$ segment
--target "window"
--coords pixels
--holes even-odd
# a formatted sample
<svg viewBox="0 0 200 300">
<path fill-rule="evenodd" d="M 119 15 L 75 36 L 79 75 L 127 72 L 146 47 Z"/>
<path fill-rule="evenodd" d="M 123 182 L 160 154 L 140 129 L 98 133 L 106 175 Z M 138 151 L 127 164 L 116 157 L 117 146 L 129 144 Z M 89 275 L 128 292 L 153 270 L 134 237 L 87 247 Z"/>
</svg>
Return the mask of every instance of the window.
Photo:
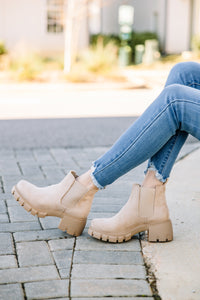
<svg viewBox="0 0 200 300">
<path fill-rule="evenodd" d="M 52 33 L 62 33 L 64 29 L 64 0 L 47 0 L 47 32 Z"/>
</svg>

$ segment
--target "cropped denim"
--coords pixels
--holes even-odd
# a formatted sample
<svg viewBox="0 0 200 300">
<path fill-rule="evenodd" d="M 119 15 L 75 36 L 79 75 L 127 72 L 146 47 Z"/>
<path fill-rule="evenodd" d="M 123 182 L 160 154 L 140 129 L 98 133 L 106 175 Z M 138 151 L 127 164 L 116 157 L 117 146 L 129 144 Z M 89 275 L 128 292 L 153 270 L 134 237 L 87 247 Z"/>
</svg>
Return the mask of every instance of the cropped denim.
<svg viewBox="0 0 200 300">
<path fill-rule="evenodd" d="M 155 100 L 146 110 L 123 134 L 108 151 L 93 163 L 93 170 L 91 175 L 94 183 L 99 189 L 103 188 L 107 185 L 112 183 L 118 178 L 148 159 L 148 166 L 146 171 L 152 169 L 156 171 L 156 176 L 160 181 L 165 182 L 169 176 L 179 152 L 189 134 L 200 140 L 200 64 L 193 62 L 186 62 L 177 64 L 173 67 L 168 77 L 167 81 L 163 90 Z"/>
</svg>

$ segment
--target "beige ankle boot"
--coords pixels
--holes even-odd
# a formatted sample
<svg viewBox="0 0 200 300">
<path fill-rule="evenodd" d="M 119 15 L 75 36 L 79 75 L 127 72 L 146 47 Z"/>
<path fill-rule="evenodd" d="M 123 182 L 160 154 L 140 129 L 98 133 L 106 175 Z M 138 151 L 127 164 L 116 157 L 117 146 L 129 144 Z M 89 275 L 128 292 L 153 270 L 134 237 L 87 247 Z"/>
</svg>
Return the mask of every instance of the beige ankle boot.
<svg viewBox="0 0 200 300">
<path fill-rule="evenodd" d="M 20 204 L 22 206 L 33 215 L 37 215 L 38 217 L 53 216 L 60 217 L 61 221 L 58 228 L 72 235 L 79 236 L 82 232 L 85 226 L 86 222 L 91 206 L 94 195 L 98 189 L 94 189 L 90 190 L 77 181 L 76 178 L 78 177 L 74 171 L 70 171 L 69 173 L 60 183 L 46 187 L 38 187 L 24 180 L 19 181 L 16 186 L 13 187 L 12 192 L 15 198 Z"/>
<path fill-rule="evenodd" d="M 110 218 L 98 219 L 92 220 L 88 233 L 92 236 L 98 239 L 102 239 L 103 241 L 116 242 L 121 242 L 130 240 L 132 236 L 142 231 L 148 231 L 148 240 L 152 242 L 161 241 L 171 241 L 173 238 L 173 234 L 171 221 L 169 218 L 169 213 L 165 198 L 165 185 L 158 186 L 155 188 L 150 188 L 142 187 L 135 183 L 128 201 L 122 209 L 114 216 Z"/>
</svg>

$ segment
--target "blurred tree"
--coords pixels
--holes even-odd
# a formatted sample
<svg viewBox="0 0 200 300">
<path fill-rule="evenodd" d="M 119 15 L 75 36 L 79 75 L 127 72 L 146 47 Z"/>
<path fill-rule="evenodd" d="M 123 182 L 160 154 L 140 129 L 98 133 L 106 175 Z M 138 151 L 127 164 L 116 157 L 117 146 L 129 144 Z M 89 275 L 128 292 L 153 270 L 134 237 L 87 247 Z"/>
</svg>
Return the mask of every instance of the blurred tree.
<svg viewBox="0 0 200 300">
<path fill-rule="evenodd" d="M 65 15 L 65 34 L 64 57 L 64 73 L 67 74 L 70 72 L 73 62 L 76 57 L 77 53 L 77 46 L 79 38 L 79 33 L 82 21 L 85 19 L 87 21 L 88 18 L 91 13 L 90 9 L 90 4 L 96 3 L 99 7 L 110 5 L 115 0 L 66 0 Z M 89 35 L 88 33 L 88 37 L 89 39 Z"/>
<path fill-rule="evenodd" d="M 82 20 L 87 18 L 88 14 L 88 4 L 94 0 L 67 0 L 66 2 L 65 15 L 65 39 L 64 60 L 64 71 L 66 74 L 70 72 L 71 68 L 72 65 L 77 53 L 77 48 L 78 38 L 81 24 Z"/>
</svg>

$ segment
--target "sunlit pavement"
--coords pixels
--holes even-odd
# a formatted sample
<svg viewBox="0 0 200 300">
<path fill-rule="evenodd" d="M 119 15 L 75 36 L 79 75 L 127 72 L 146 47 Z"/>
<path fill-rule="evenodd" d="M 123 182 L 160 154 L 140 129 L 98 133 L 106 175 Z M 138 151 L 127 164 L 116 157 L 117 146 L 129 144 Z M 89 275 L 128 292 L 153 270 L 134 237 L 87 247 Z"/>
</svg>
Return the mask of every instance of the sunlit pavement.
<svg viewBox="0 0 200 300">
<path fill-rule="evenodd" d="M 122 85 L 111 86 L 102 84 L 98 85 L 79 85 L 53 84 L 2 84 L 0 87 L 0 119 L 42 118 L 57 118 L 90 117 L 115 116 L 137 116 L 141 114 L 149 104 L 153 101 L 160 91 L 161 88 L 147 89 L 127 89 Z"/>
<path fill-rule="evenodd" d="M 161 86 L 150 89 L 129 89 L 125 88 L 124 84 L 82 84 L 77 85 L 55 84 L 38 84 L 5 84 L 0 85 L 0 139 L 1 147 L 19 148 L 36 147 L 83 147 L 110 146 L 136 119 L 156 97 L 161 90 Z M 195 141 L 191 137 L 188 141 Z"/>
</svg>

